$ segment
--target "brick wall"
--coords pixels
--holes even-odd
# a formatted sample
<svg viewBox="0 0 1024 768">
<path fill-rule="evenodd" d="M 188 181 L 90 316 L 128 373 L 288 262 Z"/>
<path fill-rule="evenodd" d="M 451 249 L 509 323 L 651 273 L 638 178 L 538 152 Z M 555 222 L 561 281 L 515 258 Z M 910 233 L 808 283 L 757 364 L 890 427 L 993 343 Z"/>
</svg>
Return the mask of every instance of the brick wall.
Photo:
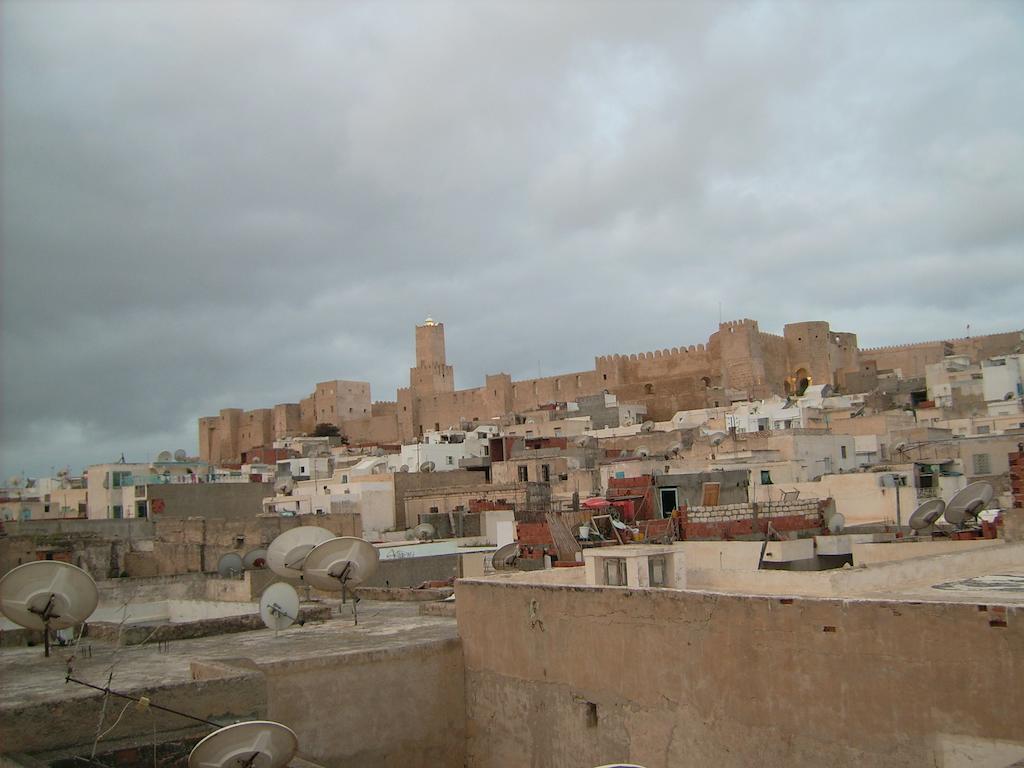
<svg viewBox="0 0 1024 768">
<path fill-rule="evenodd" d="M 775 502 L 771 504 L 733 504 L 710 507 L 691 507 L 681 512 L 683 538 L 687 540 L 721 539 L 766 534 L 769 522 L 774 530 L 780 532 L 819 531 L 823 525 L 821 514 L 821 502 L 816 499 L 800 499 L 790 502 Z"/>
</svg>

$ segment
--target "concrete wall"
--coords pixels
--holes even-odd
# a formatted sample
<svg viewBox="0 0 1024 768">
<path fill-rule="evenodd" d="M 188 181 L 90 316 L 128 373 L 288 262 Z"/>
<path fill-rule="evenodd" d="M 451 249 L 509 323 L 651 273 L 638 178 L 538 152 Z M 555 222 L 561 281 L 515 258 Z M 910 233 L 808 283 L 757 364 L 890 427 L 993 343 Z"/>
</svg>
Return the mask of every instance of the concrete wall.
<svg viewBox="0 0 1024 768">
<path fill-rule="evenodd" d="M 1009 741 L 1024 749 L 1020 715 L 1024 702 L 1024 626 L 1017 609 L 1008 608 L 1001 623 L 973 604 L 928 604 L 758 597 L 674 591 L 532 585 L 495 581 L 457 581 L 458 617 L 466 665 L 468 767 L 527 765 L 537 768 L 596 765 L 620 761 L 656 768 L 687 766 L 887 766 L 946 765 L 949 749 L 968 743 L 979 750 L 996 750 Z M 955 644 L 935 641 L 956 636 Z"/>
<path fill-rule="evenodd" d="M 406 768 L 460 768 L 464 767 L 465 707 L 462 656 L 459 640 L 442 640 L 380 648 L 264 667 L 268 691 L 268 717 L 294 729 L 305 754 L 333 768 L 352 768 L 368 766 L 402 766 Z"/>
<path fill-rule="evenodd" d="M 326 515 L 290 517 L 264 516 L 248 519 L 225 520 L 214 518 L 194 518 L 158 520 L 152 555 L 158 574 L 171 574 L 214 571 L 221 556 L 228 552 L 236 552 L 241 555 L 254 548 L 265 547 L 279 534 L 299 525 L 312 525 L 325 528 L 340 536 L 362 536 L 362 527 L 358 514 L 343 513 Z"/>
<path fill-rule="evenodd" d="M 153 485 L 146 487 L 152 517 L 158 519 L 192 517 L 241 518 L 254 517 L 262 512 L 262 499 L 274 496 L 273 483 L 203 483 L 194 485 L 184 484 Z M 163 510 L 158 513 L 154 510 L 154 502 L 163 501 Z"/>
</svg>

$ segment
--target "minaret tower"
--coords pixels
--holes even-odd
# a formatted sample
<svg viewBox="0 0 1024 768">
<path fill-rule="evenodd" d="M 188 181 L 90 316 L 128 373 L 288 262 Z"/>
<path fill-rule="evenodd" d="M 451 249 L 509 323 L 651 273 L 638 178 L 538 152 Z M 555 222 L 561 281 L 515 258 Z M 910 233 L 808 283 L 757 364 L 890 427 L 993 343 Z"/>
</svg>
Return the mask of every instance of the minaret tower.
<svg viewBox="0 0 1024 768">
<path fill-rule="evenodd" d="M 415 394 L 449 392 L 454 391 L 454 377 L 453 368 L 446 364 L 444 326 L 428 316 L 423 325 L 416 326 L 416 366 L 410 370 L 410 385 Z"/>
</svg>

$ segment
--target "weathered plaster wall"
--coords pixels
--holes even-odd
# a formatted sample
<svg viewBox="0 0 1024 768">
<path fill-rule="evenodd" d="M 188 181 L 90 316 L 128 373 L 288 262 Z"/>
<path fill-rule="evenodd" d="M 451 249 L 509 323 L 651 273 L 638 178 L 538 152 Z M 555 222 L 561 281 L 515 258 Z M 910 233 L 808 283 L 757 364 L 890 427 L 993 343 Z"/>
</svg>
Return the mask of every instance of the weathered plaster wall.
<svg viewBox="0 0 1024 768">
<path fill-rule="evenodd" d="M 286 724 L 296 732 L 304 753 L 334 768 L 351 768 L 369 766 L 402 766 L 406 768 L 462 768 L 465 764 L 465 698 L 461 648 L 457 639 L 403 645 L 263 667 L 268 689 L 268 718 Z"/>
<path fill-rule="evenodd" d="M 1024 623 L 1019 609 L 1007 608 L 1003 627 L 989 619 L 994 615 L 969 604 L 924 604 L 757 597 L 662 590 L 537 586 L 495 581 L 457 582 L 459 626 L 466 666 L 467 766 L 582 766 L 624 761 L 655 768 L 690 766 L 940 766 L 949 741 L 975 740 L 985 750 L 1000 741 L 1024 745 L 1020 714 L 1024 705 Z M 935 641 L 956 636 L 955 644 Z"/>
</svg>

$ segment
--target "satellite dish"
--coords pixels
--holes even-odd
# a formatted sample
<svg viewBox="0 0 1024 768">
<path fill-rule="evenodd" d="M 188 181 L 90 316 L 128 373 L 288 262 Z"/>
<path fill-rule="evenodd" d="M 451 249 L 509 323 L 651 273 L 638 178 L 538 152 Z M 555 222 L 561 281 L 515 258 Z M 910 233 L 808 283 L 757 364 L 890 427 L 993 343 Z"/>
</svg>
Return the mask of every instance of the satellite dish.
<svg viewBox="0 0 1024 768">
<path fill-rule="evenodd" d="M 399 469 L 400 472 L 405 473 L 409 472 L 410 470 L 409 465 L 407 464 L 403 464 Z"/>
<path fill-rule="evenodd" d="M 677 456 L 683 451 L 684 447 L 681 442 L 677 442 L 671 445 L 665 455 L 669 455 L 669 454 Z"/>
<path fill-rule="evenodd" d="M 435 463 L 432 461 L 427 461 L 419 464 L 419 472 L 430 472 L 434 471 L 435 467 Z"/>
<path fill-rule="evenodd" d="M 284 578 L 301 578 L 303 574 L 302 569 L 305 558 L 316 545 L 334 538 L 334 534 L 326 529 L 315 526 L 299 526 L 283 533 L 273 540 L 267 550 L 267 565 L 275 573 Z"/>
<path fill-rule="evenodd" d="M 512 542 L 497 549 L 493 554 L 491 560 L 492 567 L 496 570 L 510 570 L 515 568 L 520 554 L 519 544 L 516 542 Z"/>
<path fill-rule="evenodd" d="M 17 487 L 21 486 L 24 482 L 24 478 L 20 475 L 15 475 L 8 478 L 7 485 L 11 487 Z"/>
<path fill-rule="evenodd" d="M 385 452 L 383 448 L 378 446 L 372 450 L 372 455 L 377 457 L 381 457 L 385 455 Z"/>
<path fill-rule="evenodd" d="M 728 435 L 722 432 L 715 432 L 708 435 L 709 442 L 713 446 L 718 446 L 726 439 Z"/>
<path fill-rule="evenodd" d="M 30 562 L 16 567 L 0 578 L 0 612 L 19 626 L 44 631 L 45 656 L 49 655 L 49 630 L 70 627 L 85 621 L 95 610 L 99 600 L 98 591 L 94 580 L 87 572 L 68 563 L 50 560 Z"/>
<path fill-rule="evenodd" d="M 994 490 L 991 483 L 980 481 L 969 484 L 954 495 L 947 504 L 944 512 L 946 521 L 951 524 L 960 526 L 969 518 L 976 518 L 993 496 Z"/>
<path fill-rule="evenodd" d="M 189 755 L 188 768 L 284 768 L 294 757 L 298 747 L 297 737 L 290 728 L 272 721 L 250 721 L 231 725 L 219 729 L 200 741 Z"/>
<path fill-rule="evenodd" d="M 896 453 L 902 453 L 906 450 L 907 446 L 906 442 L 901 441 L 894 445 L 892 450 Z"/>
<path fill-rule="evenodd" d="M 260 615 L 265 625 L 269 628 L 278 631 L 285 629 L 297 622 L 301 626 L 304 622 L 299 616 L 300 603 L 298 594 L 292 585 L 282 582 L 277 582 L 267 587 L 262 594 L 260 600 Z"/>
<path fill-rule="evenodd" d="M 290 494 L 294 487 L 294 481 L 291 476 L 287 476 L 287 477 L 277 480 L 274 486 L 276 493 L 280 495 L 290 495 Z"/>
<path fill-rule="evenodd" d="M 316 588 L 326 591 L 338 591 L 353 587 L 367 580 L 377 568 L 379 557 L 377 549 L 367 541 L 356 537 L 335 537 L 321 543 L 308 552 L 303 565 L 302 575 L 305 581 Z"/>
<path fill-rule="evenodd" d="M 645 458 L 649 456 L 650 452 L 648 448 L 643 446 L 637 448 L 634 452 L 634 456 Z"/>
<path fill-rule="evenodd" d="M 656 424 L 652 421 L 646 421 L 641 424 L 640 431 L 643 433 L 648 433 L 653 432 Z"/>
<path fill-rule="evenodd" d="M 926 529 L 934 524 L 942 515 L 946 507 L 945 502 L 941 499 L 931 499 L 919 505 L 911 515 L 908 521 L 909 527 L 916 531 L 920 531 Z"/>
<path fill-rule="evenodd" d="M 828 528 L 831 533 L 836 534 L 840 533 L 845 526 L 845 518 L 841 513 L 835 512 L 829 519 L 827 525 Z"/>
<path fill-rule="evenodd" d="M 242 557 L 234 552 L 229 552 L 221 556 L 218 561 L 217 568 L 218 573 L 223 577 L 233 577 L 242 573 L 243 569 L 243 564 Z"/>
<path fill-rule="evenodd" d="M 243 556 L 242 561 L 243 569 L 248 570 L 263 569 L 267 567 L 267 552 L 266 548 L 259 547 L 249 551 Z"/>
<path fill-rule="evenodd" d="M 174 460 L 178 462 L 184 462 L 187 458 L 187 452 L 183 449 L 178 449 L 173 453 Z"/>
<path fill-rule="evenodd" d="M 433 539 L 435 536 L 435 530 L 434 526 L 428 523 L 423 523 L 416 526 L 413 530 L 416 539 L 423 541 Z"/>
<path fill-rule="evenodd" d="M 170 462 L 172 459 L 172 455 L 170 451 L 164 450 L 159 453 L 157 457 L 157 462 Z"/>
</svg>

